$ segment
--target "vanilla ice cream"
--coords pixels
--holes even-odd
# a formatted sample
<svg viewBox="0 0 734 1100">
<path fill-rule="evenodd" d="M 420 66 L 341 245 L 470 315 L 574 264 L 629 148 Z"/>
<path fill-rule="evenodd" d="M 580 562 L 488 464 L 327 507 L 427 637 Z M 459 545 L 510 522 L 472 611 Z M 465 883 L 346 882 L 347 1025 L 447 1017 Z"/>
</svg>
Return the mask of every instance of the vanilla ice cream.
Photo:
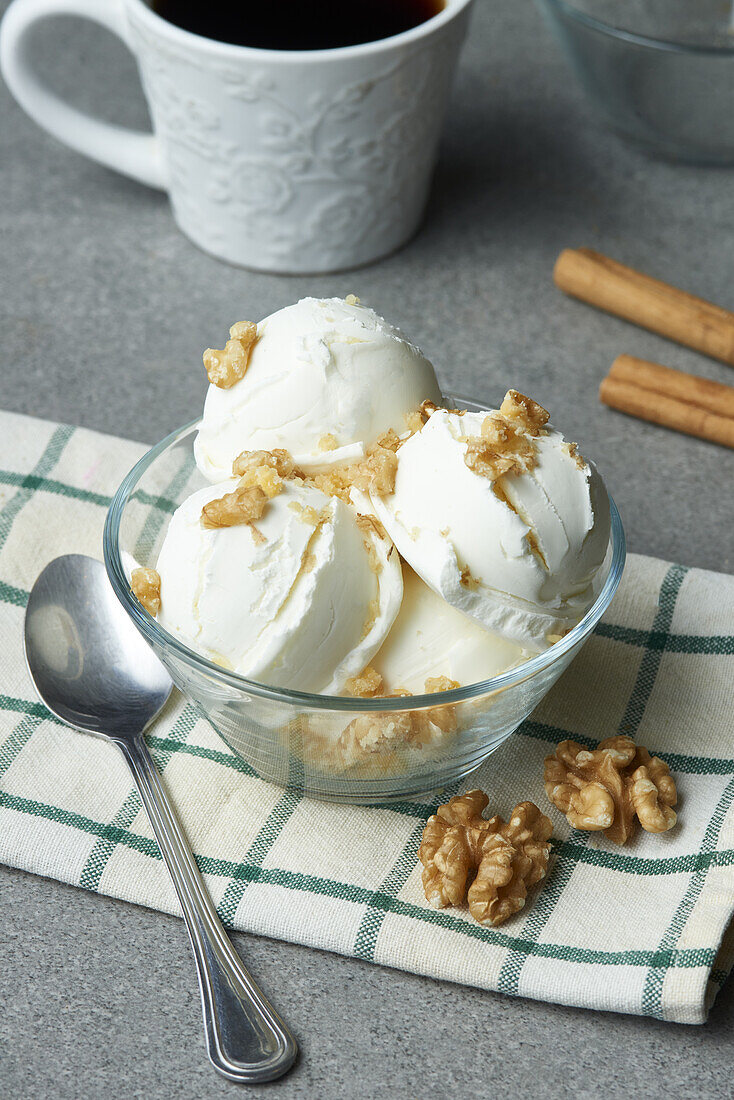
<svg viewBox="0 0 734 1100">
<path fill-rule="evenodd" d="M 244 376 L 228 388 L 209 385 L 201 427 L 195 445 L 196 462 L 206 478 L 216 482 L 231 477 L 233 461 L 242 450 L 288 449 L 302 470 L 318 471 L 336 463 L 361 459 L 367 446 L 386 430 L 405 431 L 404 417 L 427 399 L 440 404 L 441 397 L 432 364 L 394 327 L 351 296 L 348 300 L 306 298 L 269 316 L 258 324 L 256 343 L 251 347 Z"/>
<path fill-rule="evenodd" d="M 385 692 L 391 692 L 403 687 L 413 694 L 422 694 L 426 679 L 444 677 L 465 686 L 488 679 L 516 666 L 531 655 L 519 646 L 485 629 L 434 593 L 409 566 L 403 564 L 404 595 L 400 611 L 385 641 L 370 663 L 382 678 Z"/>
<path fill-rule="evenodd" d="M 519 415 L 519 421 L 509 415 L 437 410 L 423 428 L 400 446 L 394 492 L 386 496 L 371 495 L 374 510 L 403 557 L 438 595 L 487 629 L 528 650 L 541 651 L 580 619 L 595 597 L 592 581 L 604 558 L 609 540 L 609 500 L 599 475 L 560 434 L 541 421 L 536 425 L 522 420 L 523 406 L 513 404 L 509 394 L 501 409 Z"/>
<path fill-rule="evenodd" d="M 403 595 L 400 561 L 388 540 L 358 525 L 356 514 L 347 505 L 295 480 L 287 480 L 256 522 L 212 529 L 201 525 L 202 507 L 236 489 L 239 481 L 232 480 L 196 491 L 174 512 L 156 566 L 161 578 L 160 624 L 190 647 L 224 667 L 270 685 L 329 694 L 340 693 L 348 679 L 359 674 L 383 642 L 399 610 Z"/>
</svg>

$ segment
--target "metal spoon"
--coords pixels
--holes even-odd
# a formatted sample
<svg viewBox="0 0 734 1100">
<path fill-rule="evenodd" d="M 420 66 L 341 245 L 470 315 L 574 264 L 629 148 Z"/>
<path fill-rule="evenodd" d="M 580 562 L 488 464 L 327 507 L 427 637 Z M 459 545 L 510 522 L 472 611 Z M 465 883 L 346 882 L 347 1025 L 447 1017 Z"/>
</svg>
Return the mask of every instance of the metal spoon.
<svg viewBox="0 0 734 1100">
<path fill-rule="evenodd" d="M 165 669 L 132 624 L 111 589 L 102 564 L 84 555 L 68 555 L 53 560 L 41 573 L 30 594 L 25 617 L 25 653 L 30 674 L 42 701 L 65 724 L 112 741 L 121 749 L 131 769 L 182 906 L 197 965 L 209 1058 L 216 1069 L 229 1079 L 252 1083 L 277 1079 L 291 1067 L 298 1051 L 295 1040 L 245 969 L 225 933 L 167 797 L 143 737 L 143 731 L 165 703 L 173 685 Z"/>
</svg>

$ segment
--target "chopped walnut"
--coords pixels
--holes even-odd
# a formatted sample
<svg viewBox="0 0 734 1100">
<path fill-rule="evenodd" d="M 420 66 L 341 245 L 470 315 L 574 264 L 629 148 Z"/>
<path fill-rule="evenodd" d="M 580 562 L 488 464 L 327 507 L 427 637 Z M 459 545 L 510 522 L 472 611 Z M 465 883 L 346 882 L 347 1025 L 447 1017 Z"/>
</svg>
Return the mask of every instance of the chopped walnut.
<svg viewBox="0 0 734 1100">
<path fill-rule="evenodd" d="M 477 589 L 480 583 L 472 574 L 468 566 L 466 566 L 461 570 L 460 577 L 460 584 L 468 590 L 473 591 Z"/>
<path fill-rule="evenodd" d="M 377 443 L 369 448 L 366 456 L 363 460 L 352 467 L 352 484 L 364 492 L 372 492 L 379 496 L 385 496 L 391 494 L 394 490 L 398 461 L 396 453 Z"/>
<path fill-rule="evenodd" d="M 400 447 L 403 441 L 399 435 L 391 428 L 379 436 L 374 446 L 396 453 Z"/>
<path fill-rule="evenodd" d="M 356 525 L 363 535 L 363 540 L 370 568 L 378 576 L 382 570 L 382 564 L 375 545 L 374 538 L 387 539 L 387 535 L 381 523 L 376 517 L 370 515 L 356 514 Z"/>
<path fill-rule="evenodd" d="M 369 514 L 362 514 L 358 513 L 356 517 L 356 522 L 359 530 L 368 535 L 373 535 L 380 539 L 387 540 L 388 536 L 383 525 L 377 517 Z"/>
<path fill-rule="evenodd" d="M 361 299 L 357 296 L 353 294 L 348 294 L 345 299 L 346 304 L 352 306 L 358 305 L 361 303 Z"/>
<path fill-rule="evenodd" d="M 430 677 L 425 680 L 425 692 L 428 694 L 433 694 L 445 691 L 455 690 L 461 686 L 459 682 L 452 679 L 444 675 L 439 676 Z"/>
<path fill-rule="evenodd" d="M 137 599 L 149 614 L 155 617 L 161 609 L 161 577 L 155 569 L 142 567 L 138 567 L 131 572 L 131 590 Z"/>
<path fill-rule="evenodd" d="M 244 477 L 252 470 L 264 467 L 271 469 L 282 479 L 288 479 L 294 475 L 295 469 L 292 457 L 286 449 L 276 448 L 271 451 L 258 450 L 254 451 L 243 451 L 234 461 L 232 471 L 235 476 Z"/>
<path fill-rule="evenodd" d="M 283 490 L 283 481 L 294 476 L 294 463 L 289 453 L 281 448 L 270 451 L 243 451 L 233 462 L 233 474 L 240 476 L 240 489 L 256 487 L 262 490 L 270 500 Z"/>
<path fill-rule="evenodd" d="M 367 616 L 364 623 L 361 635 L 360 641 L 364 640 L 369 634 L 373 628 L 377 619 L 380 609 L 380 604 L 379 597 L 376 596 L 369 601 L 367 612 Z M 370 565 L 372 568 L 372 561 Z"/>
<path fill-rule="evenodd" d="M 246 321 L 237 323 L 230 328 L 230 338 L 226 343 L 224 349 L 206 349 L 203 355 L 203 360 L 210 382 L 220 388 L 230 388 L 243 378 L 248 366 L 250 353 L 257 338 L 257 324 Z"/>
<path fill-rule="evenodd" d="M 381 496 L 387 495 L 393 491 L 398 462 L 396 453 L 402 441 L 395 431 L 389 428 L 377 441 L 367 448 L 365 457 L 358 461 L 334 466 L 329 469 L 314 473 L 295 471 L 302 479 L 304 483 L 318 489 L 328 495 L 337 497 L 346 503 L 350 503 L 351 487 L 356 487 L 365 492 L 371 491 Z M 334 436 L 324 436 L 320 442 L 329 441 L 331 450 L 338 445 Z"/>
<path fill-rule="evenodd" d="M 488 413 L 482 423 L 479 437 L 468 437 L 464 462 L 469 469 L 493 482 L 510 473 L 519 474 L 527 472 L 533 468 L 537 461 L 536 450 L 532 440 L 542 432 L 549 415 L 542 406 L 514 390 L 508 390 L 498 411 Z"/>
<path fill-rule="evenodd" d="M 498 454 L 481 439 L 474 437 L 468 439 L 464 460 L 467 467 L 478 475 L 484 477 L 493 482 L 511 471 L 515 466 L 515 459 L 507 455 Z"/>
<path fill-rule="evenodd" d="M 380 694 L 383 686 L 382 676 L 371 666 L 367 666 L 360 675 L 348 679 L 345 686 L 345 693 L 351 696 L 366 698 L 376 696 Z"/>
<path fill-rule="evenodd" d="M 252 524 L 262 516 L 269 499 L 266 493 L 258 486 L 240 486 L 233 491 L 204 505 L 201 514 L 201 523 L 204 528 L 215 529 L 245 524 Z"/>
<path fill-rule="evenodd" d="M 550 416 L 549 412 L 539 404 L 514 389 L 509 389 L 506 394 L 500 407 L 500 414 L 510 421 L 516 421 L 520 426 L 522 431 L 534 436 L 538 435 L 548 421 Z"/>
<path fill-rule="evenodd" d="M 253 526 L 255 521 L 263 515 L 267 502 L 283 491 L 284 480 L 296 476 L 292 456 L 285 449 L 275 449 L 271 451 L 242 451 L 233 462 L 233 474 L 240 477 L 239 484 L 234 491 L 206 504 L 202 509 L 201 520 L 203 527 L 211 529 L 250 523 L 256 543 L 266 541 L 262 533 Z M 301 507 L 293 502 L 289 507 Z"/>
<path fill-rule="evenodd" d="M 311 526 L 317 527 L 324 518 L 320 512 L 312 506 L 302 504 L 298 501 L 293 501 L 288 504 L 289 509 L 295 512 L 301 521 Z"/>
<path fill-rule="evenodd" d="M 368 564 L 371 571 L 377 576 L 381 573 L 383 567 L 374 543 L 370 537 L 365 537 L 363 541 L 368 560 Z"/>
<path fill-rule="evenodd" d="M 426 399 L 420 406 L 404 415 L 404 421 L 408 430 L 412 436 L 421 430 L 429 420 L 431 415 L 438 410 L 439 406 L 429 399 Z"/>
<path fill-rule="evenodd" d="M 314 487 L 329 496 L 334 496 L 346 503 L 350 503 L 350 494 L 352 486 L 352 479 L 351 475 L 352 467 L 347 465 L 333 467 L 328 470 L 312 474 L 303 474 L 303 480 L 304 484 Z"/>
<path fill-rule="evenodd" d="M 337 747 L 349 762 L 355 762 L 366 755 L 394 752 L 397 747 L 411 740 L 413 732 L 411 711 L 364 713 L 349 723 L 340 736 Z"/>
<path fill-rule="evenodd" d="M 429 720 L 416 721 L 416 711 L 391 712 L 386 709 L 376 712 L 358 714 L 335 741 L 319 722 L 314 723 L 304 715 L 289 725 L 287 734 L 291 751 L 300 755 L 309 766 L 323 772 L 340 774 L 348 770 L 355 771 L 363 777 L 396 774 L 406 769 L 406 751 L 423 752 L 433 743 L 442 744 L 447 736 L 436 726 L 431 726 Z M 364 685 L 359 683 L 362 677 L 355 677 L 347 687 L 364 692 L 363 698 L 377 698 L 366 694 L 376 683 L 377 670 L 365 669 L 362 675 L 365 679 Z M 383 697 L 387 709 L 391 704 L 388 700 L 412 696 L 412 692 L 404 688 L 395 688 Z M 444 690 L 448 685 L 459 686 L 447 678 L 435 677 L 433 690 Z M 456 709 L 440 706 L 423 711 L 423 715 Z M 423 734 L 431 730 L 432 739 Z"/>
<path fill-rule="evenodd" d="M 339 443 L 335 435 L 331 433 L 327 433 L 319 439 L 317 446 L 320 452 L 326 452 L 337 449 L 339 447 Z"/>
<path fill-rule="evenodd" d="M 240 489 L 255 487 L 260 489 L 268 499 L 272 499 L 283 490 L 283 480 L 274 469 L 268 466 L 251 467 L 242 477 L 240 481 Z"/>
<path fill-rule="evenodd" d="M 481 924 L 498 925 L 524 907 L 529 888 L 546 876 L 550 847 L 551 823 L 532 802 L 522 802 L 515 807 L 507 825 L 499 815 L 487 820 L 481 816 L 489 800 L 482 791 L 475 790 L 453 798 L 427 821 L 418 855 L 424 868 L 422 877 L 425 895 L 430 904 L 437 908 L 468 905 L 470 914 Z"/>
<path fill-rule="evenodd" d="M 440 704 L 423 710 L 389 711 L 363 714 L 354 719 L 343 731 L 338 743 L 339 750 L 348 764 L 354 764 L 370 754 L 396 753 L 400 748 L 411 745 L 419 749 L 444 739 L 446 735 L 455 733 L 458 727 L 456 705 Z M 404 688 L 396 688 L 387 695 L 380 695 L 383 686 L 382 679 L 374 669 L 368 668 L 361 676 L 348 681 L 346 688 L 349 694 L 364 697 L 398 698 L 409 697 L 413 693 Z M 425 693 L 436 693 L 460 687 L 459 683 L 445 676 L 426 679 Z"/>
<path fill-rule="evenodd" d="M 577 443 L 568 441 L 564 441 L 561 445 L 561 451 L 574 461 L 577 467 L 582 471 L 586 471 L 586 462 L 579 452 Z"/>
<path fill-rule="evenodd" d="M 436 737 L 436 729 L 442 734 L 448 734 L 456 732 L 458 725 L 456 704 L 444 704 L 432 707 L 425 711 L 414 711 L 414 720 L 417 727 L 417 734 L 421 741 L 433 741 Z M 425 681 L 424 689 L 426 694 L 436 694 L 441 692 L 455 690 L 461 686 L 459 682 L 446 676 L 428 677 Z"/>
<path fill-rule="evenodd" d="M 304 574 L 312 572 L 317 564 L 317 560 L 316 555 L 309 551 L 304 556 L 302 559 L 300 571 Z"/>
<path fill-rule="evenodd" d="M 419 432 L 423 427 L 426 421 L 423 418 L 419 409 L 415 409 L 405 414 L 403 418 L 407 429 L 411 436 Z"/>
<path fill-rule="evenodd" d="M 545 788 L 549 799 L 567 818 L 572 827 L 587 831 L 602 831 L 615 843 L 624 844 L 634 832 L 636 816 L 645 831 L 662 832 L 671 829 L 677 820 L 673 807 L 677 800 L 676 786 L 665 763 L 634 743 L 630 737 L 620 735 L 601 742 L 598 748 L 591 752 L 572 740 L 563 741 L 545 761 Z"/>
</svg>

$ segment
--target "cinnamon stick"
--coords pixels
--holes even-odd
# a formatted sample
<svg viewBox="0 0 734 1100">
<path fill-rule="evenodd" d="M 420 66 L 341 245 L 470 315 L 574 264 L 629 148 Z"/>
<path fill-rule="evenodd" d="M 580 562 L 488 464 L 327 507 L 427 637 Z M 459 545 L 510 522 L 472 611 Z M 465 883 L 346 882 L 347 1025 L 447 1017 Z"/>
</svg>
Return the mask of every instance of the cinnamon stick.
<svg viewBox="0 0 734 1100">
<path fill-rule="evenodd" d="M 669 396 L 709 411 L 719 416 L 734 418 L 734 386 L 723 384 L 623 353 L 615 359 L 608 375 L 620 382 L 629 383 L 649 391 Z"/>
<path fill-rule="evenodd" d="M 677 430 L 686 434 L 734 448 L 734 417 L 720 415 L 666 394 L 645 389 L 633 383 L 622 380 L 611 373 L 601 382 L 599 394 L 600 400 L 611 408 L 659 425 Z"/>
<path fill-rule="evenodd" d="M 734 313 L 637 271 L 589 248 L 565 249 L 559 256 L 554 269 L 554 279 L 558 287 L 566 293 L 633 323 L 734 366 Z"/>
</svg>

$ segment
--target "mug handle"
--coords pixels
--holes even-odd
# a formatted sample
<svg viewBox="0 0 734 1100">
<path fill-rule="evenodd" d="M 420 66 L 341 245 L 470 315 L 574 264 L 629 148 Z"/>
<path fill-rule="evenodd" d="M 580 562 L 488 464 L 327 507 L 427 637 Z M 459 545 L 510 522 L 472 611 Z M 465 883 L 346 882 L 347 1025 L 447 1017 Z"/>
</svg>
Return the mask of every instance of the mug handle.
<svg viewBox="0 0 734 1100">
<path fill-rule="evenodd" d="M 168 187 L 159 142 L 153 133 L 138 132 L 100 121 L 68 105 L 43 84 L 30 63 L 30 36 L 36 24 L 54 16 L 67 15 L 83 17 L 110 30 L 133 52 L 121 0 L 12 0 L 0 27 L 0 68 L 8 86 L 20 105 L 37 124 L 63 143 L 99 163 L 146 185 L 164 190 Z"/>
</svg>

